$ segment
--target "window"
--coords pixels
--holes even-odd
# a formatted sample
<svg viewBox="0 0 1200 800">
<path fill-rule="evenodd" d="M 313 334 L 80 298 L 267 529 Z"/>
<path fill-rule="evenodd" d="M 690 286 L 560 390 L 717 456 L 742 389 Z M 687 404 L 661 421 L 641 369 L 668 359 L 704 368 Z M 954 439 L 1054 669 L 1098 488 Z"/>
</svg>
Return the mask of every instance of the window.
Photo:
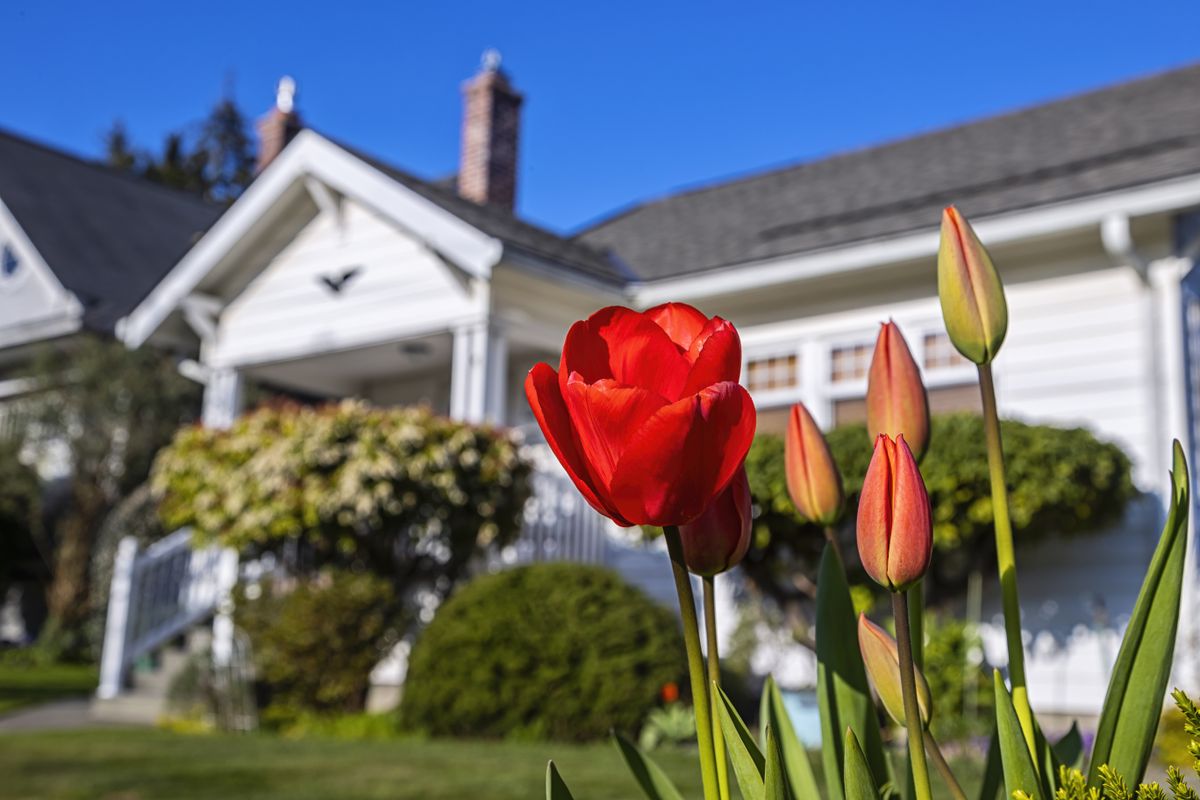
<svg viewBox="0 0 1200 800">
<path fill-rule="evenodd" d="M 752 357 L 747 360 L 746 381 L 746 388 L 752 392 L 770 391 L 795 387 L 799 385 L 799 358 L 795 352 L 768 356 Z"/>
<path fill-rule="evenodd" d="M 873 348 L 868 344 L 857 344 L 855 345 L 834 347 L 831 352 L 831 362 L 830 379 L 832 383 L 841 383 L 863 379 L 866 377 Z"/>
<path fill-rule="evenodd" d="M 965 366 L 969 363 L 956 349 L 945 332 L 925 334 L 923 340 L 924 348 L 923 365 L 926 370 L 930 370 Z"/>
</svg>

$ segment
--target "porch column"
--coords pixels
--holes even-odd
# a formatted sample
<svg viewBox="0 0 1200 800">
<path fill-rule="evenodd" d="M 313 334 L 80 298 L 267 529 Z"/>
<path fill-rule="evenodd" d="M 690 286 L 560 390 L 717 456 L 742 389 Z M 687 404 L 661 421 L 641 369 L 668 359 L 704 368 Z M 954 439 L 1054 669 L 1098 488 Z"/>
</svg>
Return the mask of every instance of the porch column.
<svg viewBox="0 0 1200 800">
<path fill-rule="evenodd" d="M 475 423 L 484 421 L 487 397 L 488 326 L 484 320 L 457 327 L 453 332 L 453 343 L 451 371 L 450 416 L 456 419 Z"/>
<path fill-rule="evenodd" d="M 487 422 L 502 426 L 507 420 L 507 409 L 508 387 L 507 383 L 508 369 L 508 341 L 506 333 L 501 327 L 493 325 L 487 333 L 487 364 L 485 410 L 484 418 Z"/>
<path fill-rule="evenodd" d="M 241 374 L 234 368 L 212 368 L 209 373 L 203 397 L 202 422 L 205 427 L 221 429 L 229 428 L 242 410 L 243 396 L 243 380 Z"/>
</svg>

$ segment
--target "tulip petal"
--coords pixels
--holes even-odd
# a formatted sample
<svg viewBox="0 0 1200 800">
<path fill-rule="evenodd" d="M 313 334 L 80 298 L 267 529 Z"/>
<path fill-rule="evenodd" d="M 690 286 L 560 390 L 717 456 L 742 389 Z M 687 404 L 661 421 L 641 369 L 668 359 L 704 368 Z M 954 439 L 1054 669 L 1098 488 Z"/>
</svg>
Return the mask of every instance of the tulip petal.
<svg viewBox="0 0 1200 800">
<path fill-rule="evenodd" d="M 679 527 L 685 562 L 690 572 L 700 575 L 715 575 L 730 569 L 742 560 L 749 548 L 751 520 L 751 494 L 746 470 L 742 468 L 737 471 L 727 487 L 695 521 Z"/>
<path fill-rule="evenodd" d="M 637 387 L 625 386 L 608 379 L 588 384 L 576 373 L 569 377 L 565 400 L 581 453 L 599 490 L 603 494 L 611 482 L 615 466 L 630 440 L 650 417 L 667 403 L 657 394 Z"/>
<path fill-rule="evenodd" d="M 683 350 L 687 351 L 709 322 L 709 318 L 697 309 L 685 303 L 666 303 L 646 310 L 644 314 L 662 328 L 670 338 L 675 343 Z"/>
<path fill-rule="evenodd" d="M 885 587 L 891 588 L 888 578 L 888 538 L 891 527 L 894 444 L 888 437 L 881 435 L 876 438 L 874 453 L 865 476 L 859 498 L 857 522 L 857 542 L 860 559 L 865 570 L 873 580 Z"/>
<path fill-rule="evenodd" d="M 589 384 L 604 379 L 613 379 L 622 384 L 644 388 L 657 393 L 670 402 L 678 399 L 686 381 L 690 366 L 680 347 L 675 344 L 658 324 L 646 316 L 627 308 L 614 306 L 602 309 L 583 321 L 575 323 L 569 331 L 563 346 L 559 375 L 561 389 L 565 397 L 567 377 L 576 372 Z"/>
<path fill-rule="evenodd" d="M 637 432 L 618 462 L 611 486 L 613 501 L 624 516 L 637 524 L 662 525 L 683 525 L 696 519 L 726 486 L 742 463 L 753 439 L 756 417 L 752 400 L 744 388 L 734 382 L 724 382 L 706 388 L 698 393 L 661 408 Z"/>
<path fill-rule="evenodd" d="M 742 359 L 740 336 L 732 324 L 718 317 L 714 317 L 694 340 L 686 356 L 692 366 L 682 393 L 686 396 L 696 393 L 707 386 L 726 381 L 738 382 L 740 378 Z"/>
<path fill-rule="evenodd" d="M 903 433 L 915 456 L 919 459 L 928 445 L 930 424 L 927 396 L 919 369 L 900 330 L 894 322 L 890 321 L 881 326 L 870 365 L 866 398 L 868 431 L 870 435 L 886 434 L 893 439 Z"/>
<path fill-rule="evenodd" d="M 836 521 L 844 501 L 841 475 L 825 439 L 815 421 L 802 403 L 796 403 L 790 413 L 785 442 L 785 472 L 789 494 L 800 513 L 811 522 L 828 525 Z"/>
<path fill-rule="evenodd" d="M 615 509 L 605 504 L 591 484 L 591 477 L 576 440 L 565 402 L 560 392 L 558 377 L 553 368 L 544 363 L 538 363 L 528 373 L 525 384 L 526 396 L 535 417 L 551 449 L 575 485 L 589 504 L 599 512 L 626 527 L 630 525 Z"/>
<path fill-rule="evenodd" d="M 1001 281 L 988 253 L 970 225 L 954 207 L 950 205 L 943 212 L 938 260 L 938 291 L 948 335 L 960 353 L 977 364 L 987 363 L 995 357 L 1005 337 L 1007 326 L 1007 308 Z"/>
<path fill-rule="evenodd" d="M 895 443 L 894 474 L 894 490 L 892 526 L 888 544 L 888 561 L 887 574 L 891 583 L 898 589 L 905 589 L 923 576 L 930 562 L 932 545 L 931 512 L 927 491 L 914 458 L 904 438 L 901 434 Z"/>
</svg>

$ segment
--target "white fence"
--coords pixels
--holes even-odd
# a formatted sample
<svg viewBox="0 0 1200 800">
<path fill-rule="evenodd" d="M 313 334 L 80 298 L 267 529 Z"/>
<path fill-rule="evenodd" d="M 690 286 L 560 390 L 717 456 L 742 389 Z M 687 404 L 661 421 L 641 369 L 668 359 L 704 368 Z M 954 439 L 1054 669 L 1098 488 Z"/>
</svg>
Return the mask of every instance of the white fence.
<svg viewBox="0 0 1200 800">
<path fill-rule="evenodd" d="M 139 552 L 139 543 L 132 537 L 126 537 L 119 543 L 113 570 L 97 694 L 102 700 L 116 697 L 125 686 L 129 671 L 135 662 L 200 622 L 215 615 L 237 579 L 238 562 L 236 552 L 215 547 L 192 549 L 190 529 L 181 529 Z"/>
<path fill-rule="evenodd" d="M 525 507 L 522 535 L 514 544 L 508 560 L 523 563 L 543 561 L 570 561 L 583 563 L 602 564 L 607 560 L 608 531 L 611 523 L 590 506 L 558 463 L 550 448 L 543 443 L 525 446 L 523 455 L 535 465 L 531 478 L 531 496 Z"/>
</svg>

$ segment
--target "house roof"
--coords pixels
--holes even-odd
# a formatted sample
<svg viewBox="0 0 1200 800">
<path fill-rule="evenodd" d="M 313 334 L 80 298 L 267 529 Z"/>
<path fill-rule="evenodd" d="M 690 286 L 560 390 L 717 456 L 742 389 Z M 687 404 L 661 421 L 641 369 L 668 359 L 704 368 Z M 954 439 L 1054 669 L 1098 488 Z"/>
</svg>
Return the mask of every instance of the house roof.
<svg viewBox="0 0 1200 800">
<path fill-rule="evenodd" d="M 493 205 L 481 205 L 460 196 L 449 182 L 422 179 L 336 140 L 331 141 L 428 200 L 440 206 L 468 224 L 516 249 L 592 278 L 616 285 L 622 285 L 637 277 L 617 258 L 604 248 L 593 247 L 586 242 L 559 235 L 519 219 L 512 212 Z"/>
<path fill-rule="evenodd" d="M 84 308 L 83 324 L 92 330 L 111 331 L 117 320 L 133 309 L 171 268 L 198 237 L 220 215 L 223 207 L 97 163 L 87 161 L 4 131 L 0 130 L 0 198 L 63 286 L 75 295 Z"/>
<path fill-rule="evenodd" d="M 1116 190 L 1200 172 L 1200 64 L 1085 94 L 884 145 L 813 161 L 679 194 L 631 208 L 580 232 L 575 241 L 600 249 L 613 249 L 641 280 L 671 278 L 771 258 L 813 251 L 930 228 L 939 219 L 941 207 L 954 202 L 968 215 L 981 217 Z"/>
</svg>

